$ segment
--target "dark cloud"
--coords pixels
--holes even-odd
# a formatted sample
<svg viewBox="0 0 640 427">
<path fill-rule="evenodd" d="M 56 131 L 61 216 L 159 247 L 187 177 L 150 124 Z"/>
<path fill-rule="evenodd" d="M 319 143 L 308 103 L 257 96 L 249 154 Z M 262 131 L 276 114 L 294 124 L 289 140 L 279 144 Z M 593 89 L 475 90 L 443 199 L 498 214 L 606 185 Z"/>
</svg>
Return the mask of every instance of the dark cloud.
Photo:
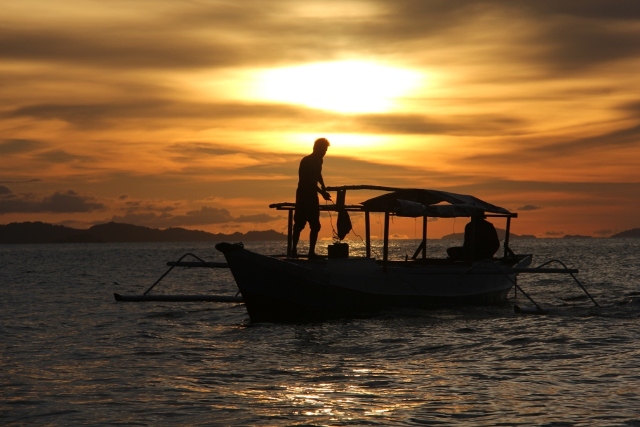
<svg viewBox="0 0 640 427">
<path fill-rule="evenodd" d="M 363 4 L 373 5 L 378 12 L 359 16 L 334 14 L 326 17 L 293 15 L 290 1 L 271 1 L 266 8 L 264 2 L 246 1 L 237 4 L 178 2 L 169 8 L 158 9 L 148 8 L 142 18 L 107 22 L 79 22 L 65 27 L 55 20 L 39 21 L 37 26 L 5 26 L 0 45 L 0 57 L 6 60 L 48 62 L 99 68 L 156 69 L 211 69 L 219 67 L 248 66 L 339 59 L 355 52 L 381 54 L 413 51 L 416 56 L 427 57 L 446 43 L 449 48 L 483 42 L 484 47 L 497 45 L 504 33 L 494 36 L 491 32 L 508 26 L 529 31 L 514 31 L 511 36 L 522 43 L 509 51 L 514 53 L 527 51 L 549 67 L 574 71 L 638 54 L 637 31 L 633 27 L 615 25 L 636 20 L 640 12 L 636 1 L 537 1 L 533 2 L 418 0 L 372 0 Z M 327 10 L 344 6 L 344 2 L 326 1 Z M 501 60 L 518 58 L 503 56 Z M 494 53 L 507 53 L 500 49 Z"/>
<path fill-rule="evenodd" d="M 129 28 L 116 26 L 106 29 L 86 28 L 80 25 L 68 29 L 48 28 L 30 29 L 16 28 L 6 32 L 0 43 L 0 59 L 42 61 L 72 65 L 92 66 L 103 69 L 113 68 L 160 69 L 221 67 L 242 64 L 242 49 L 234 49 L 234 44 L 224 44 L 217 42 L 215 38 L 205 39 L 174 32 L 170 33 L 164 28 L 153 28 L 138 26 Z"/>
<path fill-rule="evenodd" d="M 257 214 L 253 215 L 241 215 L 235 218 L 233 222 L 246 223 L 266 223 L 282 219 L 282 216 L 275 216 L 264 214 Z"/>
<path fill-rule="evenodd" d="M 24 139 L 9 139 L 0 141 L 0 155 L 9 155 L 14 154 L 31 152 L 42 148 L 45 144 L 39 141 Z"/>
<path fill-rule="evenodd" d="M 541 207 L 533 205 L 528 204 L 515 209 L 518 211 L 530 211 L 537 210 L 541 209 Z"/>
<path fill-rule="evenodd" d="M 296 123 L 302 123 L 307 126 L 311 123 L 320 123 L 333 118 L 339 118 L 341 115 L 290 105 L 263 103 L 224 103 L 176 102 L 160 98 L 139 100 L 133 94 L 129 101 L 94 104 L 35 104 L 19 107 L 8 113 L 8 117 L 29 117 L 41 120 L 61 120 L 82 129 L 105 128 L 129 120 L 133 121 L 144 119 L 158 127 L 176 125 L 172 120 L 181 122 L 199 120 L 206 120 L 209 125 L 215 124 L 219 127 L 235 126 L 234 120 L 251 119 L 254 127 L 263 129 L 266 123 L 275 126 L 292 126 Z M 243 126 L 250 128 L 246 121 Z"/>
<path fill-rule="evenodd" d="M 16 184 L 29 183 L 40 182 L 43 180 L 35 178 L 34 179 L 20 180 L 10 180 L 0 181 L 0 184 Z"/>
<path fill-rule="evenodd" d="M 379 134 L 416 134 L 431 135 L 435 134 L 446 135 L 474 135 L 478 136 L 511 133 L 516 128 L 526 124 L 523 120 L 514 116 L 498 115 L 488 115 L 480 113 L 476 115 L 449 115 L 444 118 L 432 118 L 426 115 L 412 114 L 377 114 L 355 115 L 352 120 L 356 125 L 349 129 Z"/>
<path fill-rule="evenodd" d="M 475 194 L 484 192 L 488 189 L 501 193 L 513 193 L 522 192 L 523 194 L 540 193 L 544 194 L 550 191 L 557 194 L 589 194 L 603 203 L 610 197 L 630 197 L 634 195 L 640 194 L 640 182 L 609 182 L 583 181 L 579 182 L 555 180 L 544 181 L 500 179 L 490 179 L 482 181 L 477 181 L 472 184 L 466 184 L 463 186 L 452 186 L 446 187 L 449 191 Z"/>
<path fill-rule="evenodd" d="M 234 127 L 237 121 L 244 120 L 244 128 L 252 126 L 246 124 L 247 118 L 258 129 L 286 127 L 291 130 L 307 131 L 310 126 L 318 130 L 336 133 L 355 133 L 360 132 L 380 134 L 469 135 L 488 135 L 513 133 L 527 122 L 517 116 L 480 114 L 474 115 L 450 115 L 438 118 L 417 114 L 344 114 L 322 111 L 302 106 L 262 103 L 251 104 L 243 103 L 190 103 L 161 100 L 142 102 L 134 101 L 130 103 L 122 103 L 91 105 L 63 105 L 45 104 L 20 107 L 9 114 L 13 117 L 30 117 L 42 120 L 61 120 L 82 128 L 101 128 L 128 120 L 157 119 L 158 126 L 172 126 L 175 120 L 187 121 L 204 120 L 219 127 Z M 204 142 L 174 143 L 165 149 L 182 157 L 209 155 L 233 154 L 233 152 L 220 144 Z"/>
<path fill-rule="evenodd" d="M 185 157 L 196 157 L 204 155 L 206 156 L 219 155 L 229 155 L 238 153 L 238 149 L 232 149 L 221 144 L 205 142 L 199 142 L 195 141 L 193 142 L 183 142 L 171 144 L 171 145 L 164 149 L 169 152 L 178 154 Z"/>
<path fill-rule="evenodd" d="M 68 191 L 63 193 L 57 192 L 50 196 L 43 199 L 40 205 L 40 208 L 48 212 L 64 213 L 69 212 L 90 212 L 103 209 L 106 207 L 101 203 L 96 203 L 94 197 L 82 196 L 71 190 Z"/>
<path fill-rule="evenodd" d="M 638 35 L 636 31 L 625 31 L 619 28 L 614 28 L 611 23 L 603 24 L 595 22 L 586 22 L 582 20 L 562 20 L 542 28 L 546 34 L 542 44 L 543 48 L 539 59 L 543 59 L 546 66 L 560 72 L 580 73 L 594 67 L 600 67 L 622 59 L 637 57 L 640 53 L 640 47 L 638 41 Z"/>
<path fill-rule="evenodd" d="M 58 163 L 62 164 L 71 162 L 76 161 L 85 161 L 91 159 L 87 156 L 83 156 L 72 154 L 64 150 L 57 149 L 55 150 L 51 150 L 40 153 L 34 156 L 34 158 L 40 160 L 51 163 Z"/>
<path fill-rule="evenodd" d="M 610 149 L 614 146 L 620 147 L 623 146 L 640 146 L 640 124 L 634 126 L 620 129 L 592 137 L 586 138 L 582 138 L 562 144 L 555 144 L 554 151 L 564 150 L 567 152 L 571 152 L 577 149 L 581 150 L 591 148 L 605 148 Z"/>
<path fill-rule="evenodd" d="M 54 20 L 31 27 L 16 26 L 6 29 L 4 36 L 0 41 L 0 57 L 13 60 L 47 62 L 105 69 L 112 68 L 145 69 L 212 69 L 220 67 L 241 66 L 277 63 L 286 60 L 317 59 L 320 53 L 340 46 L 325 36 L 342 27 L 342 34 L 349 33 L 346 19 L 320 31 L 312 19 L 302 20 L 290 14 L 290 1 L 272 1 L 267 8 L 263 2 L 244 1 L 235 5 L 220 3 L 212 5 L 191 2 L 175 3 L 174 7 L 162 10 L 151 8 L 146 9 L 142 19 L 127 19 L 107 23 L 89 22 L 62 27 Z"/>
<path fill-rule="evenodd" d="M 452 2 L 444 0 L 438 1 L 401 0 L 389 3 L 387 10 L 392 19 L 383 25 L 391 31 L 380 31 L 387 43 L 395 38 L 405 43 L 412 39 L 422 39 L 428 51 L 436 42 L 446 40 L 449 48 L 473 44 L 484 49 L 491 48 L 496 59 L 502 63 L 518 61 L 562 73 L 570 72 L 580 73 L 592 67 L 601 67 L 608 63 L 625 58 L 636 58 L 640 52 L 637 28 L 626 24 L 640 18 L 640 3 L 631 1 L 604 2 L 596 0 L 570 0 L 564 1 L 546 0 L 530 2 L 506 2 L 498 0 L 475 1 L 469 0 Z M 510 29 L 510 43 L 505 43 L 504 36 L 508 34 L 500 31 Z"/>
<path fill-rule="evenodd" d="M 565 0 L 561 1 L 553 0 L 539 0 L 534 2 L 529 2 L 523 3 L 524 7 L 534 10 L 543 15 L 573 16 L 578 17 L 597 20 L 601 20 L 632 21 L 640 19 L 640 4 L 635 1 L 618 0 L 616 1 L 604 2 L 600 0 Z"/>
<path fill-rule="evenodd" d="M 273 216 L 264 214 L 250 215 L 243 215 L 235 217 L 226 209 L 210 207 L 202 207 L 201 209 L 190 211 L 183 215 L 172 215 L 166 212 L 159 214 L 152 212 L 137 213 L 131 212 L 122 216 L 114 216 L 111 221 L 127 223 L 159 228 L 216 225 L 232 223 L 253 223 L 258 224 L 267 223 L 282 219 L 282 216 Z"/>
<path fill-rule="evenodd" d="M 11 191 L 7 192 L 8 188 L 3 186 L 4 190 L 0 195 L 0 214 L 17 213 L 85 213 L 104 210 L 106 205 L 95 201 L 95 198 L 88 196 L 83 196 L 71 190 L 64 192 L 56 192 L 49 196 L 40 199 L 32 194 L 16 194 Z"/>
<path fill-rule="evenodd" d="M 570 163 L 575 164 L 576 158 L 586 159 L 597 153 L 605 154 L 614 152 L 619 148 L 640 146 L 640 124 L 584 138 L 569 138 L 565 137 L 560 141 L 546 137 L 544 140 L 533 137 L 527 137 L 504 146 L 502 153 L 480 154 L 460 158 L 461 162 L 477 163 L 488 162 L 495 165 L 504 164 L 512 165 L 515 157 L 523 167 L 534 167 L 547 160 L 573 159 Z"/>
<path fill-rule="evenodd" d="M 139 213 L 140 211 L 147 212 L 155 212 L 153 213 L 161 212 L 164 214 L 176 210 L 176 207 L 163 204 L 153 203 L 145 201 L 136 200 L 134 201 L 129 201 L 125 202 L 123 210 L 128 213 Z M 121 195 L 120 200 L 124 200 Z"/>
<path fill-rule="evenodd" d="M 29 117 L 41 120 L 61 120 L 75 125 L 81 128 L 101 128 L 113 124 L 113 121 L 123 118 L 140 118 L 161 117 L 165 114 L 158 114 L 165 106 L 166 102 L 158 101 L 159 102 L 149 101 L 141 103 L 134 100 L 129 103 L 85 104 L 36 104 L 20 107 L 9 113 L 8 117 Z"/>
<path fill-rule="evenodd" d="M 624 111 L 629 112 L 631 113 L 633 118 L 640 119 L 640 101 L 635 101 L 631 102 L 625 103 L 619 106 L 620 110 Z"/>
</svg>

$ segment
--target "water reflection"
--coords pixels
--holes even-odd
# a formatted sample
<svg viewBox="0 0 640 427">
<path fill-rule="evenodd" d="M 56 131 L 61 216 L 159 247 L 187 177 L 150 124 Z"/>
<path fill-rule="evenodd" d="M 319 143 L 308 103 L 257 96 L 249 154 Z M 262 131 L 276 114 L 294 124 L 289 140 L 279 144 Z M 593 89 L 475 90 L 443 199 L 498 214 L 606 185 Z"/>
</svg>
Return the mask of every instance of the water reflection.
<svg viewBox="0 0 640 427">
<path fill-rule="evenodd" d="M 573 285 L 558 279 L 522 279 L 519 283 L 545 306 L 559 309 L 550 316 L 522 317 L 509 308 L 389 312 L 376 317 L 305 325 L 242 325 L 248 317 L 242 304 L 117 304 L 111 292 L 136 293 L 149 286 L 166 268 L 165 263 L 187 252 L 207 255 L 206 260 L 220 260 L 209 245 L 93 245 L 0 247 L 3 297 L 0 301 L 0 376 L 3 398 L 0 402 L 0 425 L 46 425 L 137 424 L 148 425 L 497 425 L 633 425 L 637 420 L 640 344 L 637 325 L 640 305 L 633 302 L 640 293 L 640 273 L 631 255 L 640 252 L 640 242 L 611 242 L 602 248 L 590 242 L 542 241 L 512 242 L 519 252 L 535 252 L 543 261 L 559 254 L 568 265 L 581 269 L 579 277 L 603 307 L 594 309 Z M 230 277 L 187 269 L 175 275 L 162 291 L 187 293 L 232 292 L 236 289 Z M 417 242 L 393 242 L 398 257 L 413 253 Z M 126 288 L 113 289 L 116 280 Z M 434 245 L 428 248 L 436 254 L 440 249 Z"/>
</svg>

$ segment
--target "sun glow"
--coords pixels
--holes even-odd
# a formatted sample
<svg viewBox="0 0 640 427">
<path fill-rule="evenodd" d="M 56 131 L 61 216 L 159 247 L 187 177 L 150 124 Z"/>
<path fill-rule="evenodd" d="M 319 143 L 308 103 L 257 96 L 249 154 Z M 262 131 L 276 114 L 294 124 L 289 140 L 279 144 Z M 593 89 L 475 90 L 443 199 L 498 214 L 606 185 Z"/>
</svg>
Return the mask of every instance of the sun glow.
<svg viewBox="0 0 640 427">
<path fill-rule="evenodd" d="M 340 61 L 309 64 L 293 67 L 267 70 L 261 73 L 257 92 L 259 97 L 266 100 L 304 105 L 309 107 L 345 113 L 363 113 L 386 112 L 397 108 L 401 98 L 420 86 L 422 78 L 420 73 L 406 69 L 392 67 L 364 61 Z"/>
</svg>

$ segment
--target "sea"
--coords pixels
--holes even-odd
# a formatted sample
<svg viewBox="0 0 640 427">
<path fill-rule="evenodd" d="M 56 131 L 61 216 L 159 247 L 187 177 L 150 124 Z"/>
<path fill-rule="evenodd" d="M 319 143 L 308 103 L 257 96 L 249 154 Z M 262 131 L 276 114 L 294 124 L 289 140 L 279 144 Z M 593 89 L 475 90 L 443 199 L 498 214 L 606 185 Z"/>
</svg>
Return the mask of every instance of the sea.
<svg viewBox="0 0 640 427">
<path fill-rule="evenodd" d="M 166 264 L 190 253 L 206 261 L 224 261 L 211 243 L 179 243 L 0 245 L 0 426 L 15 426 L 640 426 L 640 239 L 567 239 L 519 239 L 510 244 L 515 253 L 534 253 L 533 267 L 551 261 L 548 266 L 578 268 L 577 281 L 568 274 L 520 275 L 517 286 L 548 313 L 543 315 L 517 313 L 513 306 L 533 307 L 522 292 L 515 292 L 506 306 L 420 310 L 390 310 L 371 317 L 302 324 L 251 323 L 242 303 L 115 302 L 113 294 L 140 295 L 169 270 Z M 154 288 L 151 293 L 236 295 L 237 289 L 228 269 L 174 268 Z M 265 254 L 284 253 L 283 242 L 246 242 L 245 247 Z M 400 258 L 412 255 L 419 242 L 412 240 L 393 240 L 392 254 Z M 429 241 L 428 256 L 443 254 L 450 241 Z M 351 253 L 362 253 L 361 242 L 352 241 Z"/>
</svg>

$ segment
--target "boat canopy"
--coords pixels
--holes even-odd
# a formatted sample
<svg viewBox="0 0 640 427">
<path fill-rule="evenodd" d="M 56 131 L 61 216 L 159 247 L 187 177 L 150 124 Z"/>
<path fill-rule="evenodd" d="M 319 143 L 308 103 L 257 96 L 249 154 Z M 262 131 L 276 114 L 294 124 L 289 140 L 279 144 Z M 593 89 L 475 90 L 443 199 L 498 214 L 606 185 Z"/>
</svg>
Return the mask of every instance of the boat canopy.
<svg viewBox="0 0 640 427">
<path fill-rule="evenodd" d="M 427 222 L 427 217 L 440 217 L 444 218 L 469 217 L 479 213 L 490 214 L 486 216 L 506 218 L 506 231 L 504 241 L 505 257 L 511 252 L 508 246 L 511 219 L 517 217 L 517 213 L 513 213 L 501 207 L 488 203 L 473 196 L 453 193 L 438 190 L 401 188 L 372 185 L 349 185 L 345 186 L 329 186 L 325 190 L 337 192 L 335 204 L 320 205 L 320 211 L 334 211 L 346 217 L 347 212 L 362 212 L 365 217 L 365 243 L 366 257 L 371 258 L 370 212 L 385 213 L 384 226 L 383 263 L 388 260 L 389 220 L 391 215 L 409 217 L 422 217 L 422 242 L 411 259 L 416 259 L 421 251 L 422 258 L 426 260 Z M 346 192 L 354 190 L 366 190 L 381 191 L 386 193 L 357 204 L 346 204 Z M 292 254 L 293 215 L 296 203 L 286 202 L 269 205 L 273 208 L 288 211 L 288 235 L 287 256 Z M 345 236 L 339 236 L 341 240 Z"/>
<path fill-rule="evenodd" d="M 397 216 L 414 217 L 428 216 L 433 217 L 452 217 L 471 216 L 477 213 L 490 213 L 510 216 L 515 215 L 503 208 L 489 203 L 470 195 L 464 195 L 437 190 L 421 189 L 395 189 L 390 192 L 367 200 L 361 203 L 365 210 L 372 212 L 394 212 Z"/>
</svg>

